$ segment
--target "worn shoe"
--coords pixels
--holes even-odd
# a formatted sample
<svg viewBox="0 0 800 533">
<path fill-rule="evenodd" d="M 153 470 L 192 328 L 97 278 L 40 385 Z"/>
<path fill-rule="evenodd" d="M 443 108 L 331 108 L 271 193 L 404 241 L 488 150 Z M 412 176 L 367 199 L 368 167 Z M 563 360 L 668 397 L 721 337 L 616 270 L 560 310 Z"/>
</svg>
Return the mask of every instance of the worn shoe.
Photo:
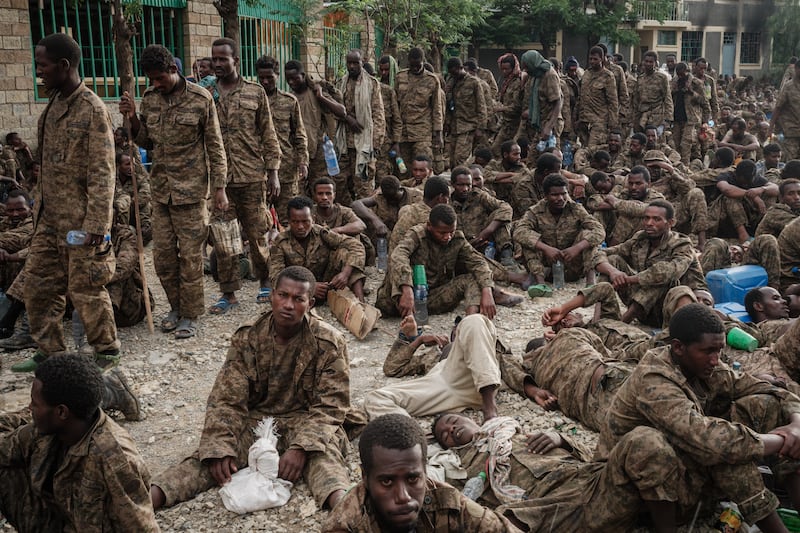
<svg viewBox="0 0 800 533">
<path fill-rule="evenodd" d="M 29 333 L 30 332 L 17 330 L 11 337 L 4 339 L 0 339 L 0 347 L 6 351 L 17 351 L 29 348 L 35 348 L 37 345 Z"/>
<path fill-rule="evenodd" d="M 40 363 L 44 361 L 48 356 L 41 352 L 37 351 L 33 356 L 26 360 L 11 366 L 12 372 L 23 373 L 34 372 Z"/>
<path fill-rule="evenodd" d="M 114 409 L 122 412 L 126 419 L 130 421 L 140 420 L 141 416 L 140 406 L 138 400 L 132 391 L 127 380 L 122 372 L 118 368 L 114 368 L 103 374 L 104 389 L 102 406 L 105 410 Z"/>
</svg>

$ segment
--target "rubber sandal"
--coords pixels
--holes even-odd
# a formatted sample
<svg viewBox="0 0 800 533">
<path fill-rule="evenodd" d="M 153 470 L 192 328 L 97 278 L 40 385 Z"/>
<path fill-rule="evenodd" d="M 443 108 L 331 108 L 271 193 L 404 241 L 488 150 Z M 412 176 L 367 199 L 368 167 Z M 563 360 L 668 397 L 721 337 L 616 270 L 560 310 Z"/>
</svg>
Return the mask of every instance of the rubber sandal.
<svg viewBox="0 0 800 533">
<path fill-rule="evenodd" d="M 98 352 L 94 352 L 94 359 L 96 364 L 103 370 L 105 370 L 116 366 L 119 364 L 121 357 L 118 351 L 113 351 L 108 353 Z"/>
<path fill-rule="evenodd" d="M 161 328 L 162 332 L 170 332 L 175 330 L 177 326 L 179 318 L 178 311 L 172 310 L 161 320 Z"/>
<path fill-rule="evenodd" d="M 260 287 L 256 300 L 257 303 L 262 304 L 270 302 L 271 292 L 273 290 L 269 287 Z"/>
<path fill-rule="evenodd" d="M 226 297 L 220 297 L 218 301 L 209 308 L 209 313 L 215 315 L 223 315 L 228 311 L 233 308 L 238 307 L 239 303 L 237 302 L 230 302 Z"/>
<path fill-rule="evenodd" d="M 528 294 L 531 298 L 552 296 L 554 290 L 549 286 L 545 284 L 537 284 L 531 286 L 527 289 Z"/>
<path fill-rule="evenodd" d="M 178 323 L 174 333 L 175 339 L 185 339 L 193 337 L 196 335 L 197 329 L 196 321 L 191 319 L 186 318 L 182 318 Z"/>
</svg>

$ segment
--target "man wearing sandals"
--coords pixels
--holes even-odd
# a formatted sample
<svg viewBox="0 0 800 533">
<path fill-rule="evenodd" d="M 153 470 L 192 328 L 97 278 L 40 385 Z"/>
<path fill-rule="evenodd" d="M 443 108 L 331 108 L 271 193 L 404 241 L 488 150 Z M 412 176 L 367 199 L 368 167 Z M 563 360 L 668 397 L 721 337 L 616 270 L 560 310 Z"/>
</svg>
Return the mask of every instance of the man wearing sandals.
<svg viewBox="0 0 800 533">
<path fill-rule="evenodd" d="M 153 256 L 155 269 L 172 309 L 160 324 L 163 332 L 175 331 L 175 338 L 188 338 L 196 334 L 198 316 L 204 312 L 202 249 L 207 239 L 207 199 L 210 187 L 214 188 L 216 209 L 223 211 L 229 206 L 226 191 L 227 163 L 218 119 L 212 98 L 208 91 L 185 80 L 178 70 L 171 53 L 161 45 L 150 45 L 141 54 L 140 65 L 152 84 L 143 95 L 141 115 L 137 115 L 134 99 L 126 93 L 120 98 L 119 111 L 130 119 L 131 129 L 138 145 L 153 150 L 154 163 L 151 171 L 152 219 L 154 242 Z"/>
<path fill-rule="evenodd" d="M 280 193 L 278 171 L 281 161 L 281 152 L 266 93 L 259 84 L 245 80 L 238 73 L 239 58 L 237 42 L 221 37 L 212 43 L 212 61 L 217 79 L 216 83 L 219 99 L 215 101 L 228 162 L 228 183 L 226 192 L 231 204 L 227 210 L 214 212 L 214 219 L 229 220 L 237 218 L 248 241 L 255 277 L 261 280 L 257 303 L 267 303 L 269 278 L 268 269 L 269 253 L 266 235 L 272 225 L 267 208 L 267 197 L 277 199 Z M 239 304 L 235 293 L 242 287 L 238 254 L 226 253 L 222 246 L 215 246 L 222 297 L 208 309 L 211 314 L 220 315 Z"/>
</svg>

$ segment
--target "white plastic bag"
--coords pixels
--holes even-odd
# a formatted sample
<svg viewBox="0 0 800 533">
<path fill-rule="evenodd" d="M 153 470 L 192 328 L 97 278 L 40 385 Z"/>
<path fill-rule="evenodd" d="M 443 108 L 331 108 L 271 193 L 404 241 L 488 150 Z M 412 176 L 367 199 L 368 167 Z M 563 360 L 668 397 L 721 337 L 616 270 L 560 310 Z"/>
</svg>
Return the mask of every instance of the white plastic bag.
<svg viewBox="0 0 800 533">
<path fill-rule="evenodd" d="M 292 483 L 277 477 L 280 457 L 277 451 L 276 446 L 278 436 L 275 431 L 273 417 L 268 417 L 261 421 L 254 431 L 258 438 L 250 448 L 248 458 L 248 467 L 241 470 L 233 475 L 231 481 L 224 485 L 220 491 L 220 495 L 227 510 L 240 514 L 247 513 L 285 505 L 291 496 Z"/>
</svg>

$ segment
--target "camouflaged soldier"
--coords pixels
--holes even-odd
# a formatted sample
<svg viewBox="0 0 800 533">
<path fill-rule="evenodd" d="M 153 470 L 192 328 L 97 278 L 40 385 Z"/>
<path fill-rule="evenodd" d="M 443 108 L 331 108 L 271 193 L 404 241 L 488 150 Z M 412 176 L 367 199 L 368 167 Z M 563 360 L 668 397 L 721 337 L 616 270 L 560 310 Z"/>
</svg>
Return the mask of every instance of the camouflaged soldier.
<svg viewBox="0 0 800 533">
<path fill-rule="evenodd" d="M 779 288 L 781 267 L 779 246 L 778 241 L 774 236 L 765 234 L 757 237 L 745 245 L 741 246 L 730 245 L 727 241 L 717 238 L 713 238 L 707 241 L 700 259 L 702 268 L 705 273 L 715 270 L 729 268 L 735 263 L 746 265 L 758 265 L 764 267 L 768 276 L 768 285 L 775 288 Z"/>
<path fill-rule="evenodd" d="M 419 48 L 412 48 L 408 55 L 409 68 L 398 72 L 395 81 L 395 86 L 400 114 L 403 122 L 400 146 L 401 153 L 405 161 L 410 161 L 418 155 L 425 155 L 433 159 L 433 144 L 439 148 L 443 147 L 444 101 L 439 80 L 435 74 L 426 70 L 423 65 L 425 61 L 424 52 Z"/>
<path fill-rule="evenodd" d="M 383 144 L 386 128 L 380 82 L 364 71 L 360 50 L 351 50 L 346 57 L 348 75 L 340 80 L 338 87 L 343 96 L 346 115 L 339 123 L 335 143 L 339 156 L 340 173 L 335 177 L 340 203 L 348 207 L 354 199 L 370 196 L 375 188 L 376 158 Z"/>
<path fill-rule="evenodd" d="M 391 235 L 388 245 L 389 257 L 397 245 L 407 234 L 409 230 L 415 226 L 427 222 L 430 210 L 437 205 L 449 203 L 450 197 L 450 188 L 447 180 L 442 177 L 436 176 L 426 181 L 423 193 L 422 201 L 410 204 L 401 208 L 398 213 L 398 217 Z"/>
<path fill-rule="evenodd" d="M 515 533 L 520 531 L 500 514 L 485 508 L 469 499 L 452 486 L 429 478 L 426 473 L 427 449 L 426 437 L 415 420 L 401 414 L 389 414 L 377 418 L 369 423 L 360 437 L 359 446 L 362 476 L 361 482 L 352 488 L 322 524 L 322 533 L 379 533 L 385 531 L 413 531 L 417 533 L 432 533 L 442 531 L 470 531 L 490 533 Z"/>
<path fill-rule="evenodd" d="M 662 322 L 662 310 L 661 303 L 669 289 L 676 285 L 686 285 L 693 289 L 704 286 L 704 277 L 690 239 L 671 230 L 674 223 L 674 209 L 670 203 L 664 200 L 655 200 L 649 204 L 645 211 L 643 224 L 644 230 L 637 232 L 633 237 L 619 245 L 595 251 L 591 266 L 613 284 L 621 299 L 628 307 L 621 320 L 630 323 L 635 317 L 641 323 L 660 328 Z"/>
<path fill-rule="evenodd" d="M 153 204 L 154 247 L 153 254 L 154 266 L 168 299 L 171 311 L 160 321 L 163 332 L 173 331 L 176 338 L 188 338 L 196 334 L 198 316 L 204 312 L 202 249 L 207 237 L 207 209 L 206 200 L 213 188 L 215 208 L 222 211 L 229 207 L 225 189 L 228 170 L 220 126 L 213 99 L 207 90 L 188 82 L 178 71 L 171 53 L 161 45 L 149 45 L 140 57 L 140 65 L 152 84 L 142 97 L 141 112 L 138 116 L 133 98 L 125 93 L 120 100 L 120 112 L 130 118 L 132 132 L 140 146 L 153 151 L 153 164 L 150 181 Z"/>
<path fill-rule="evenodd" d="M 127 153 L 118 152 L 115 159 L 117 167 L 117 173 L 115 187 L 114 209 L 115 213 L 115 224 L 122 224 L 136 227 L 136 222 L 132 173 L 136 167 Z M 136 175 L 140 222 L 144 246 L 152 240 L 152 202 L 149 178 L 147 173 L 140 174 L 137 169 Z"/>
<path fill-rule="evenodd" d="M 456 230 L 457 219 L 455 211 L 448 205 L 436 205 L 430 212 L 427 223 L 413 227 L 406 233 L 390 254 L 389 269 L 377 294 L 376 305 L 385 316 L 405 316 L 412 313 L 414 308 L 412 270 L 414 265 L 424 265 L 429 289 L 428 300 L 428 310 L 430 314 L 441 314 L 454 309 L 464 299 L 467 314 L 480 313 L 492 319 L 496 312 L 492 274 L 484 259 L 477 254 L 461 232 Z"/>
<path fill-rule="evenodd" d="M 519 62 L 516 56 L 512 53 L 506 53 L 498 59 L 498 65 L 503 78 L 498 94 L 498 113 L 500 117 L 499 129 L 492 146 L 492 152 L 495 159 L 502 157 L 501 146 L 507 141 L 515 141 L 520 124 L 520 117 L 524 107 L 523 99 L 524 89 Z"/>
<path fill-rule="evenodd" d="M 467 167 L 456 167 L 451 173 L 451 182 L 454 190 L 451 194 L 450 203 L 458 215 L 458 226 L 470 242 L 478 251 L 483 251 L 490 241 L 494 244 L 498 252 L 498 257 L 513 257 L 513 247 L 509 231 L 509 226 L 512 220 L 513 210 L 509 204 L 490 195 L 484 191 L 472 187 L 472 175 Z"/>
<path fill-rule="evenodd" d="M 710 119 L 711 111 L 705 92 L 703 81 L 690 74 L 688 64 L 681 62 L 675 66 L 676 76 L 670 83 L 670 88 L 672 96 L 674 110 L 672 134 L 672 141 L 680 153 L 681 159 L 687 166 L 691 160 L 693 146 L 697 143 L 699 127 Z"/>
<path fill-rule="evenodd" d="M 395 90 L 395 73 L 397 66 L 393 56 L 384 56 L 379 59 L 381 96 L 383 103 L 385 126 L 385 131 L 383 143 L 377 163 L 376 176 L 376 183 L 385 176 L 395 174 L 396 162 L 396 157 L 402 157 L 400 146 L 403 124 Z M 394 152 L 395 156 L 391 156 L 390 152 Z"/>
<path fill-rule="evenodd" d="M 522 68 L 529 74 L 524 89 L 520 130 L 519 135 L 527 138 L 532 142 L 529 151 L 529 165 L 540 152 L 531 148 L 540 141 L 548 141 L 551 136 L 555 136 L 556 140 L 560 139 L 564 126 L 561 111 L 563 104 L 560 79 L 553 65 L 535 50 L 528 50 L 521 57 Z"/>
<path fill-rule="evenodd" d="M 787 160 L 800 159 L 800 75 L 797 74 L 800 70 L 796 62 L 795 67 L 795 77 L 781 89 L 770 120 L 770 127 L 769 134 L 772 135 L 774 131 L 782 131 L 785 137 L 781 144 L 783 151 L 786 155 Z"/>
<path fill-rule="evenodd" d="M 450 75 L 446 89 L 446 111 L 444 123 L 444 130 L 447 137 L 448 146 L 446 151 L 449 158 L 451 168 L 461 165 L 471 156 L 474 146 L 483 139 L 488 113 L 480 84 L 477 78 L 467 74 L 459 58 L 451 58 L 447 64 L 448 71 Z"/>
<path fill-rule="evenodd" d="M 5 145 L 0 151 L 0 176 L 13 180 L 17 180 L 17 172 L 19 168 L 15 153 L 11 147 Z"/>
<path fill-rule="evenodd" d="M 716 186 L 720 196 L 710 204 L 709 210 L 711 214 L 711 229 L 715 232 L 719 229 L 723 230 L 733 228 L 740 243 L 747 242 L 756 229 L 767 209 L 765 204 L 778 196 L 778 186 L 756 175 L 755 163 L 751 160 L 743 160 L 736 167 L 733 173 L 719 175 Z"/>
<path fill-rule="evenodd" d="M 349 236 L 359 240 L 365 251 L 365 266 L 374 266 L 376 254 L 375 247 L 365 232 L 366 224 L 355 213 L 351 208 L 343 206 L 336 202 L 336 189 L 335 183 L 331 178 L 323 177 L 316 180 L 312 186 L 314 205 L 312 209 L 312 216 L 314 223 L 329 229 L 335 233 Z"/>
<path fill-rule="evenodd" d="M 559 174 L 551 174 L 545 178 L 542 185 L 545 197 L 529 209 L 516 225 L 512 236 L 515 243 L 521 246 L 526 268 L 537 284 L 544 283 L 546 267 L 551 267 L 557 261 L 561 261 L 564 266 L 566 280 L 573 281 L 585 275 L 588 283 L 594 283 L 594 273 L 592 262 L 593 251 L 606 238 L 602 224 L 578 204 L 569 198 L 566 179 Z"/>
<path fill-rule="evenodd" d="M 605 69 L 610 71 L 614 76 L 617 88 L 617 92 L 619 107 L 619 114 L 620 128 L 624 131 L 629 131 L 631 119 L 631 96 L 629 91 L 625 72 L 621 66 L 614 62 L 608 52 L 608 47 L 603 43 L 597 43 L 597 46 L 604 50 L 604 54 L 603 65 Z"/>
<path fill-rule="evenodd" d="M 6 292 L 20 272 L 27 257 L 34 231 L 33 221 L 31 216 L 30 197 L 25 191 L 15 190 L 10 192 L 5 205 L 5 210 L 0 221 L 0 290 Z"/>
<path fill-rule="evenodd" d="M 703 119 L 706 123 L 710 120 L 716 120 L 720 113 L 720 106 L 718 101 L 716 79 L 712 76 L 706 73 L 708 66 L 707 60 L 701 57 L 694 60 L 693 67 L 693 74 L 704 83 L 704 93 L 709 104 L 710 108 L 710 116 Z"/>
<path fill-rule="evenodd" d="M 141 273 L 135 231 L 128 225 L 116 224 L 112 230 L 112 238 L 116 259 L 116 269 L 107 287 L 114 311 L 115 321 L 118 327 L 128 327 L 136 325 L 144 319 L 146 314 L 143 278 Z M 153 309 L 154 304 L 152 294 L 148 294 Z"/>
<path fill-rule="evenodd" d="M 515 140 L 507 140 L 500 145 L 501 158 L 489 161 L 483 168 L 486 188 L 494 192 L 501 201 L 511 202 L 512 192 L 516 183 L 525 179 L 531 172 L 521 160 L 521 148 Z"/>
<path fill-rule="evenodd" d="M 651 443 L 657 441 L 658 433 L 647 428 L 633 430 L 623 438 L 605 462 L 588 462 L 591 451 L 568 436 L 551 431 L 538 431 L 525 435 L 517 421 L 509 417 L 496 417 L 480 427 L 462 414 L 446 413 L 435 420 L 433 430 L 436 440 L 443 448 L 450 449 L 458 456 L 469 477 L 488 471 L 487 486 L 480 500 L 492 505 L 504 504 L 496 511 L 529 531 L 629 531 L 634 529 L 641 513 L 650 509 L 653 523 L 661 523 L 662 518 L 657 512 L 662 494 L 674 486 L 677 477 L 663 466 Z M 503 464 L 490 459 L 499 456 L 504 458 Z M 449 479 L 453 484 L 460 485 L 464 480 Z"/>
<path fill-rule="evenodd" d="M 305 197 L 297 197 L 289 201 L 288 209 L 289 227 L 278 235 L 272 244 L 270 258 L 270 271 L 274 277 L 287 266 L 303 266 L 314 274 L 316 281 L 314 297 L 321 302 L 325 301 L 329 289 L 341 289 L 349 286 L 359 300 L 364 301 L 363 285 L 366 277 L 364 273 L 365 249 L 358 239 L 329 230 L 322 226 L 313 223 L 311 200 Z"/>
<path fill-rule="evenodd" d="M 725 343 L 725 328 L 713 311 L 702 304 L 689 304 L 676 311 L 669 324 L 671 346 L 651 350 L 636 367 L 617 393 L 601 432 L 595 458 L 603 461 L 613 448 L 632 431 L 651 429 L 660 433 L 660 438 L 652 443 L 652 451 L 662 457 L 660 464 L 680 473 L 671 489 L 662 493 L 665 504 L 663 524 L 676 524 L 690 520 L 698 501 L 705 496 L 736 502 L 745 521 L 757 524 L 762 531 L 784 531 L 776 512 L 778 498 L 765 487 L 757 466 L 764 458 L 780 454 L 783 459 L 773 466 L 774 470 L 787 472 L 787 483 L 795 483 L 796 467 L 786 461 L 798 459 L 796 435 L 799 429 L 800 400 L 793 394 L 747 374 L 735 372 L 718 360 Z M 688 417 L 674 415 L 688 412 Z"/>
<path fill-rule="evenodd" d="M 386 176 L 380 181 L 379 188 L 373 196 L 354 201 L 351 207 L 357 216 L 367 224 L 367 233 L 373 241 L 380 237 L 389 239 L 398 219 L 399 212 L 404 206 L 422 202 L 422 193 L 419 189 L 402 186 L 396 176 Z"/>
<path fill-rule="evenodd" d="M 34 194 L 34 232 L 25 269 L 36 282 L 25 284 L 25 300 L 33 338 L 39 347 L 32 358 L 11 367 L 13 371 L 31 372 L 46 356 L 66 350 L 62 321 L 68 293 L 74 307 L 87 319 L 87 336 L 99 362 L 106 365 L 118 359 L 120 345 L 117 335 L 110 299 L 104 286 L 110 279 L 114 269 L 113 251 L 103 238 L 111 229 L 115 177 L 113 131 L 110 115 L 103 102 L 81 81 L 78 69 L 81 53 L 80 45 L 66 34 L 52 34 L 41 40 L 35 48 L 36 70 L 52 97 L 39 120 L 38 133 L 42 169 Z M 79 229 L 88 233 L 84 246 L 66 246 L 66 232 Z"/>
<path fill-rule="evenodd" d="M 608 132 L 619 127 L 619 102 L 616 81 L 613 74 L 603 67 L 604 54 L 602 48 L 595 46 L 589 50 L 589 67 L 581 79 L 577 114 L 578 120 L 578 133 L 583 145 L 591 148 L 607 143 Z"/>
<path fill-rule="evenodd" d="M 666 126 L 673 118 L 674 111 L 669 76 L 655 68 L 659 57 L 655 51 L 647 51 L 643 57 L 643 71 L 637 79 L 636 87 L 632 96 L 632 107 L 634 115 L 633 125 L 636 132 L 643 132 L 646 125 Z"/>
<path fill-rule="evenodd" d="M 517 220 L 524 216 L 530 208 L 546 197 L 542 186 L 545 178 L 552 174 L 556 174 L 561 172 L 561 160 L 553 154 L 549 153 L 544 153 L 537 157 L 535 171 L 527 170 L 520 175 L 516 176 L 511 192 L 509 201 L 514 211 L 514 219 Z"/>
<path fill-rule="evenodd" d="M 179 464 L 169 468 L 153 479 L 151 494 L 155 509 L 185 501 L 214 486 L 226 483 L 237 470 L 247 465 L 248 451 L 255 439 L 253 429 L 265 417 L 274 416 L 277 433 L 281 436 L 277 446 L 280 453 L 278 477 L 293 482 L 305 479 L 318 506 L 333 508 L 351 484 L 343 458 L 348 444 L 342 424 L 351 407 L 348 352 L 344 337 L 329 325 L 307 313 L 314 304 L 315 277 L 307 268 L 293 266 L 277 272 L 272 294 L 272 310 L 263 314 L 252 323 L 239 328 L 233 336 L 226 360 L 218 374 L 208 400 L 204 426 L 198 450 Z"/>
<path fill-rule="evenodd" d="M 92 361 L 83 356 L 73 354 L 52 356 L 37 367 L 31 390 L 30 414 L 0 414 L 0 473 L 4 480 L 0 487 L 0 512 L 19 533 L 54 531 L 68 532 L 127 531 L 160 532 L 149 497 L 149 472 L 130 435 L 102 411 L 101 405 L 117 409 L 109 383 L 118 375 L 117 368 L 103 375 Z M 121 393 L 126 385 L 116 381 L 116 393 Z"/>
<path fill-rule="evenodd" d="M 245 238 L 249 244 L 249 255 L 254 274 L 261 284 L 256 302 L 266 303 L 269 292 L 268 251 L 267 234 L 273 223 L 267 208 L 267 201 L 279 198 L 280 190 L 278 171 L 281 161 L 281 151 L 272 119 L 272 114 L 265 91 L 259 84 L 246 80 L 238 74 L 239 63 L 238 44 L 229 38 L 219 38 L 212 43 L 212 63 L 214 67 L 219 98 L 215 100 L 228 162 L 228 171 L 226 193 L 230 202 L 227 210 L 215 210 L 212 217 L 216 221 L 238 220 Z M 242 289 L 240 262 L 240 254 L 232 254 L 223 246 L 215 245 L 221 296 L 209 309 L 210 314 L 225 314 L 230 307 L 238 304 L 236 291 Z"/>
<path fill-rule="evenodd" d="M 781 257 L 781 290 L 784 290 L 792 284 L 800 282 L 800 219 L 795 219 L 780 234 L 778 241 Z"/>
<path fill-rule="evenodd" d="M 309 171 L 309 141 L 297 97 L 290 93 L 278 89 L 277 84 L 280 73 L 280 65 L 273 57 L 263 56 L 255 62 L 259 81 L 266 92 L 273 122 L 281 150 L 281 163 L 278 175 L 280 186 L 280 193 L 277 198 L 271 198 L 271 202 L 282 224 L 285 226 L 288 201 L 299 194 L 301 181 L 304 191 Z"/>
<path fill-rule="evenodd" d="M 616 219 L 612 235 L 607 240 L 608 245 L 612 246 L 626 241 L 641 229 L 645 208 L 654 199 L 665 199 L 663 195 L 650 187 L 650 174 L 647 168 L 643 166 L 636 166 L 631 169 L 626 179 L 625 187 L 617 196 L 613 192 L 603 198 L 613 209 Z"/>
<path fill-rule="evenodd" d="M 770 234 L 777 238 L 785 227 L 800 215 L 800 180 L 789 178 L 782 181 L 779 186 L 779 202 L 769 207 L 761 221 L 756 228 L 755 235 L 757 237 L 764 234 Z"/>
</svg>

